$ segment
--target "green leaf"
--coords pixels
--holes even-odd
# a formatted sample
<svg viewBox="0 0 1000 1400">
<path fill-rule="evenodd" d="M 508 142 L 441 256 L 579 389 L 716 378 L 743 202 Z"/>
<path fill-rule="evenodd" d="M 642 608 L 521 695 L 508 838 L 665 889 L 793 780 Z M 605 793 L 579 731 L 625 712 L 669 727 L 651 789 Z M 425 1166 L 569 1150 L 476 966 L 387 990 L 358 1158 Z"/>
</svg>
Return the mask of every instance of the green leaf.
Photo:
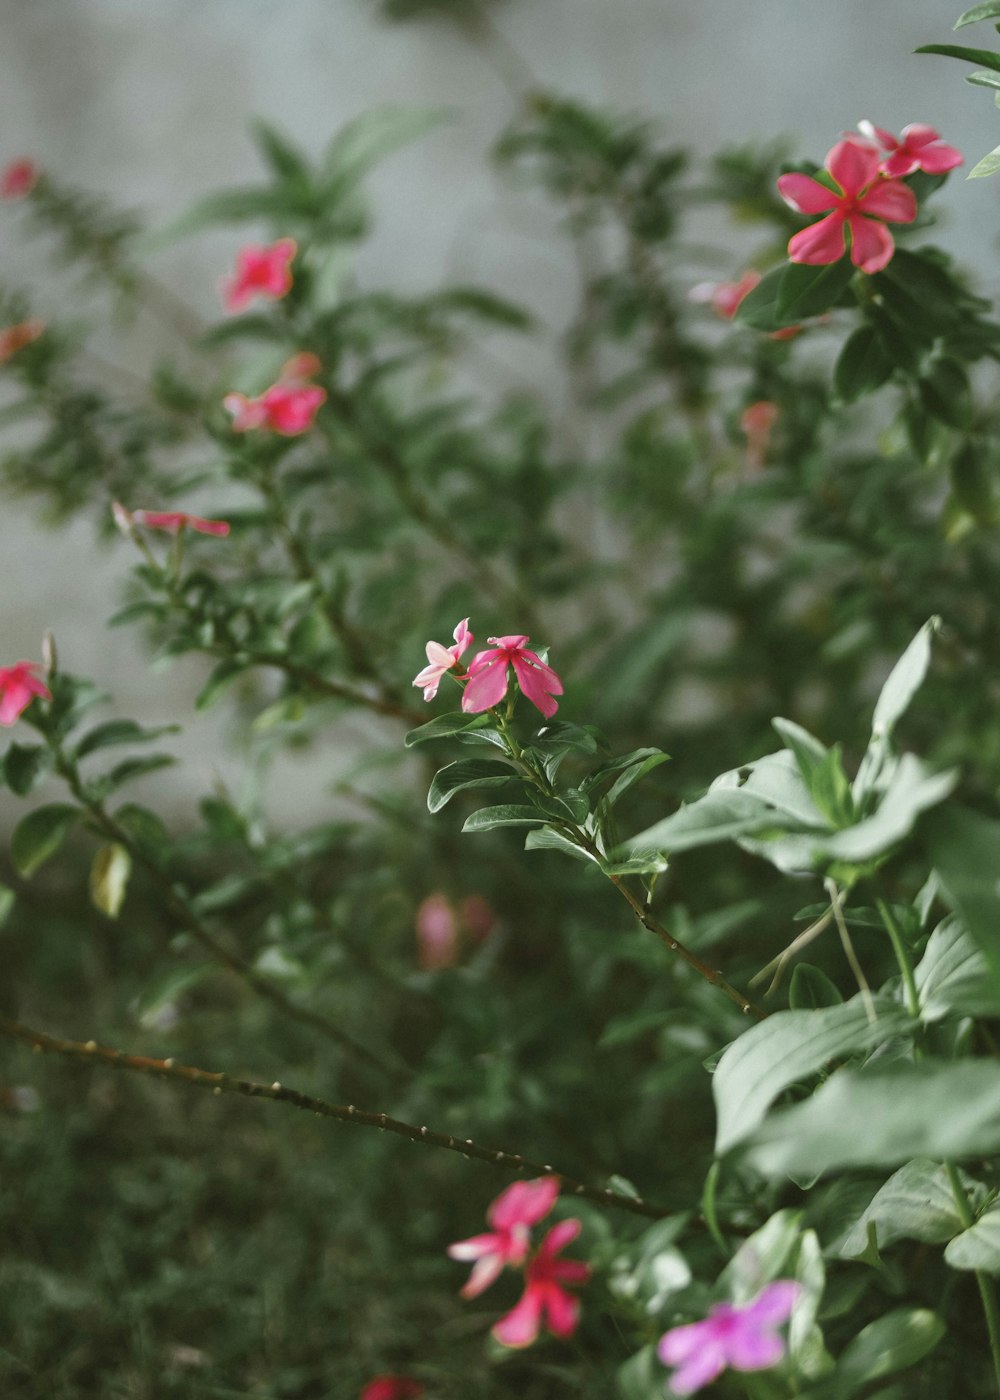
<svg viewBox="0 0 1000 1400">
<path fill-rule="evenodd" d="M 144 728 L 131 719 L 114 719 L 101 724 L 87 732 L 76 745 L 75 752 L 78 759 L 98 750 L 115 745 L 144 743 L 153 741 L 165 734 L 180 733 L 181 725 L 169 724 L 148 728 Z"/>
<path fill-rule="evenodd" d="M 844 401 L 850 403 L 880 387 L 888 380 L 895 366 L 874 326 L 866 325 L 858 328 L 846 341 L 837 360 L 834 370 L 834 384 L 837 392 Z"/>
<path fill-rule="evenodd" d="M 0 927 L 3 926 L 13 909 L 16 902 L 16 896 L 15 891 L 5 885 L 0 884 Z"/>
<path fill-rule="evenodd" d="M 963 1226 L 946 1169 L 943 1165 L 928 1158 L 917 1158 L 908 1162 L 881 1187 L 865 1210 L 837 1246 L 836 1253 L 847 1259 L 859 1257 L 867 1248 L 869 1225 L 876 1225 L 879 1249 L 883 1249 L 900 1239 L 912 1239 L 937 1244 L 950 1240 L 962 1230 Z"/>
<path fill-rule="evenodd" d="M 118 824 L 135 843 L 145 851 L 152 853 L 162 852 L 170 842 L 170 836 L 161 818 L 151 810 L 137 803 L 126 803 L 113 814 Z"/>
<path fill-rule="evenodd" d="M 945 1262 L 955 1269 L 964 1270 L 981 1270 L 993 1274 L 1000 1274 L 1000 1201 L 994 1201 L 984 1212 L 974 1224 L 951 1240 L 944 1253 Z"/>
<path fill-rule="evenodd" d="M 175 1003 L 183 994 L 197 985 L 217 970 L 217 963 L 207 962 L 171 969 L 153 981 L 135 1003 L 134 1012 L 141 1025 L 147 1029 L 154 1028 L 161 1012 Z"/>
<path fill-rule="evenodd" d="M 960 46 L 931 44 L 917 48 L 914 53 L 925 53 L 951 57 L 976 64 L 982 67 L 996 71 L 1000 71 L 1000 53 L 983 49 L 977 49 Z"/>
<path fill-rule="evenodd" d="M 924 406 L 932 415 L 950 426 L 960 429 L 967 427 L 972 414 L 971 386 L 967 372 L 961 363 L 951 357 L 940 357 L 935 360 L 927 373 L 918 380 L 917 388 Z"/>
<path fill-rule="evenodd" d="M 617 779 L 604 797 L 604 801 L 609 808 L 614 807 L 617 803 L 632 787 L 660 765 L 669 760 L 669 755 L 659 750 L 649 749 L 637 751 L 630 763 Z"/>
<path fill-rule="evenodd" d="M 838 262 L 819 266 L 789 262 L 784 268 L 777 294 L 776 312 L 783 325 L 794 324 L 804 319 L 826 313 L 839 301 L 854 275 L 854 267 L 845 255 Z"/>
<path fill-rule="evenodd" d="M 128 782 L 168 766 L 172 766 L 178 761 L 174 756 L 162 754 L 157 754 L 123 760 L 108 772 L 93 780 L 88 785 L 88 789 L 102 800 Z"/>
<path fill-rule="evenodd" d="M 525 841 L 525 850 L 543 849 L 556 850 L 588 864 L 598 864 L 597 858 L 579 846 L 569 838 L 551 826 L 545 826 L 529 832 Z"/>
<path fill-rule="evenodd" d="M 750 1161 L 768 1177 L 816 1175 L 851 1167 L 896 1167 L 912 1158 L 924 1156 L 939 1160 L 991 1154 L 1000 1150 L 1000 1118 L 996 1106 L 1000 1098 L 1000 1066 L 979 1059 L 953 1063 L 926 1059 L 919 1063 L 870 1064 L 859 1070 L 845 1069 L 835 1072 L 807 1101 L 771 1115 L 748 1144 Z"/>
<path fill-rule="evenodd" d="M 428 810 L 433 813 L 444 807 L 456 793 L 462 790 L 497 786 L 517 779 L 518 775 L 509 765 L 497 761 L 472 759 L 458 761 L 447 765 L 436 773 L 430 785 L 427 798 Z"/>
<path fill-rule="evenodd" d="M 429 740 L 450 737 L 460 733 L 480 728 L 488 723 L 488 716 L 482 714 L 471 717 L 461 712 L 453 712 L 436 717 L 425 724 L 408 732 L 404 738 L 404 745 L 409 748 Z"/>
<path fill-rule="evenodd" d="M 926 675 L 931 657 L 931 637 L 940 629 L 940 617 L 932 616 L 920 629 L 891 670 L 880 692 L 873 713 L 871 737 L 852 787 L 853 796 L 861 806 L 875 786 L 889 755 L 889 742 L 896 724 L 908 708 Z"/>
<path fill-rule="evenodd" d="M 993 987 L 1000 985 L 1000 889 L 996 878 L 1000 866 L 1000 823 L 953 804 L 925 819 L 921 831 L 946 901 L 961 917 L 968 931 L 988 960 L 993 976 Z"/>
<path fill-rule="evenodd" d="M 983 20 L 1000 16 L 1000 0 L 982 0 L 982 2 L 965 11 L 954 24 L 953 28 L 957 30 L 963 27 Z"/>
<path fill-rule="evenodd" d="M 735 316 L 735 320 L 752 328 L 764 331 L 771 331 L 783 328 L 787 323 L 780 318 L 777 312 L 778 296 L 785 267 L 782 266 L 766 274 L 754 289 L 741 301 Z"/>
<path fill-rule="evenodd" d="M 803 781 L 808 787 L 817 768 L 825 762 L 829 751 L 824 744 L 795 722 L 776 716 L 771 722 L 774 729 L 785 742 L 793 754 Z"/>
<path fill-rule="evenodd" d="M 79 808 L 67 804 L 50 804 L 29 812 L 15 827 L 11 837 L 10 852 L 12 863 L 20 875 L 28 879 L 46 861 L 57 852 L 80 817 Z"/>
<path fill-rule="evenodd" d="M 764 756 L 749 764 L 720 775 L 711 783 L 710 794 L 736 789 L 745 796 L 752 797 L 781 814 L 781 819 L 774 821 L 773 825 L 794 830 L 805 828 L 828 829 L 828 824 L 817 810 L 801 774 L 795 755 L 786 750 Z"/>
<path fill-rule="evenodd" d="M 286 137 L 275 128 L 262 120 L 258 119 L 251 124 L 251 134 L 259 150 L 274 174 L 282 180 L 309 182 L 309 167 L 306 158 Z"/>
<path fill-rule="evenodd" d="M 1000 72 L 993 72 L 985 70 L 981 70 L 965 76 L 965 80 L 970 84 L 998 89 L 1000 89 Z"/>
<path fill-rule="evenodd" d="M 969 172 L 966 178 L 971 179 L 989 177 L 1000 171 L 1000 145 L 980 159 L 977 163 Z"/>
<path fill-rule="evenodd" d="M 89 883 L 90 896 L 95 907 L 113 919 L 117 918 L 124 900 L 132 865 L 131 857 L 125 847 L 116 842 L 101 847 L 96 853 L 90 870 Z"/>
<path fill-rule="evenodd" d="M 933 1349 L 946 1331 L 945 1323 L 929 1309 L 899 1309 L 877 1319 L 862 1330 L 849 1344 L 838 1360 L 835 1383 L 853 1388 L 865 1385 L 914 1365 Z"/>
<path fill-rule="evenodd" d="M 658 1359 L 654 1345 L 648 1345 L 627 1360 L 618 1370 L 616 1378 L 616 1387 L 619 1400 L 663 1400 L 664 1386 L 664 1369 Z"/>
<path fill-rule="evenodd" d="M 409 108 L 388 106 L 366 112 L 341 128 L 330 141 L 321 165 L 320 180 L 327 197 L 342 195 L 356 185 L 367 172 L 390 153 L 411 142 L 453 117 L 453 113 L 447 108 Z"/>
<path fill-rule="evenodd" d="M 958 918 L 949 915 L 931 934 L 921 961 L 914 971 L 923 1021 L 930 1023 L 952 1016 L 1000 1017 L 1000 982 L 985 955 Z"/>
<path fill-rule="evenodd" d="M 827 837 L 816 838 L 817 853 L 829 859 L 854 863 L 861 863 L 885 854 L 911 831 L 922 813 L 939 804 L 953 791 L 959 776 L 957 769 L 941 773 L 931 773 L 925 764 L 911 754 L 904 754 L 900 759 L 874 813 L 868 817 Z"/>
<path fill-rule="evenodd" d="M 821 1009 L 843 1004 L 843 999 L 837 987 L 823 970 L 807 963 L 800 963 L 794 969 L 789 986 L 789 1005 L 791 1010 L 799 1011 Z"/>
<path fill-rule="evenodd" d="M 714 1071 L 712 1086 L 717 1113 L 716 1156 L 721 1156 L 756 1130 L 777 1098 L 790 1086 L 813 1075 L 832 1060 L 857 1051 L 867 1050 L 904 1031 L 909 1021 L 901 1006 L 881 1005 L 876 1023 L 870 1023 L 860 994 L 848 1002 L 819 1010 L 778 1012 L 748 1030 L 725 1050 Z"/>
<path fill-rule="evenodd" d="M 9 746 L 3 761 L 3 775 L 11 791 L 19 796 L 26 796 L 48 775 L 52 767 L 52 757 L 49 750 L 40 745 L 24 745 L 13 743 Z"/>
<path fill-rule="evenodd" d="M 542 826 L 546 824 L 546 819 L 536 808 L 514 805 L 501 805 L 482 809 L 469 816 L 463 826 L 462 831 L 466 833 L 476 833 L 491 830 L 497 827 L 526 825 L 531 826 Z"/>
<path fill-rule="evenodd" d="M 721 790 L 707 794 L 629 840 L 621 849 L 622 854 L 635 858 L 648 851 L 666 851 L 672 853 L 732 839 L 749 832 L 756 832 L 782 825 L 782 815 L 756 795 L 738 790 Z"/>
</svg>

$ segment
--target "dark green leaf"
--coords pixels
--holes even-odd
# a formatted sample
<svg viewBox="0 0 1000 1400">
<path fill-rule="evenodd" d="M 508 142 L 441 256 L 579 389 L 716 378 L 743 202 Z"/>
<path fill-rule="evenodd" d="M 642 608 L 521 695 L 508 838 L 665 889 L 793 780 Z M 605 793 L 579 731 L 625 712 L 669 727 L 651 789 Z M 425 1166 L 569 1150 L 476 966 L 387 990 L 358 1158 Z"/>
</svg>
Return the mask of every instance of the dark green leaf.
<svg viewBox="0 0 1000 1400">
<path fill-rule="evenodd" d="M 160 754 L 127 759 L 117 765 L 107 773 L 91 781 L 88 786 L 92 793 L 100 796 L 101 800 L 128 782 L 165 767 L 174 765 L 177 761 L 173 756 Z"/>
<path fill-rule="evenodd" d="M 966 370 L 959 362 L 951 358 L 938 358 L 927 373 L 918 380 L 918 392 L 927 411 L 948 425 L 961 429 L 968 425 L 972 411 L 971 388 Z"/>
<path fill-rule="evenodd" d="M 116 719 L 102 723 L 84 735 L 76 746 L 76 755 L 78 759 L 98 750 L 109 746 L 150 742 L 166 734 L 180 732 L 181 726 L 174 724 L 163 725 L 152 728 L 144 728 L 131 719 Z"/>
<path fill-rule="evenodd" d="M 13 742 L 9 747 L 3 761 L 3 774 L 9 788 L 18 796 L 28 795 L 41 780 L 48 775 L 52 767 L 52 757 L 49 750 L 39 745 L 21 745 Z"/>
<path fill-rule="evenodd" d="M 597 858 L 582 848 L 569 838 L 551 826 L 544 826 L 528 833 L 525 842 L 525 850 L 542 849 L 555 850 L 588 864 L 597 863 Z"/>
<path fill-rule="evenodd" d="M 32 811 L 19 822 L 12 833 L 10 848 L 11 860 L 18 873 L 28 879 L 41 865 L 57 852 L 80 817 L 79 808 L 66 804 L 50 804 Z"/>
<path fill-rule="evenodd" d="M 839 991 L 827 974 L 817 967 L 806 963 L 801 963 L 794 968 L 789 987 L 789 1005 L 791 1010 L 817 1010 L 842 1004 L 843 999 Z"/>
<path fill-rule="evenodd" d="M 450 737 L 462 732 L 481 728 L 488 723 L 488 717 L 484 715 L 470 716 L 461 712 L 453 712 L 436 717 L 425 724 L 408 732 L 404 738 L 404 746 L 409 747 L 433 739 Z"/>
<path fill-rule="evenodd" d="M 866 325 L 856 329 L 844 344 L 834 369 L 834 382 L 838 395 L 847 402 L 852 402 L 883 385 L 894 370 L 894 362 L 888 353 L 879 334 L 873 325 Z"/>
<path fill-rule="evenodd" d="M 845 256 L 835 263 L 819 266 L 789 262 L 784 269 L 778 289 L 776 311 L 783 325 L 793 324 L 813 316 L 824 314 L 837 304 L 850 282 L 855 270 L 849 259 Z"/>
<path fill-rule="evenodd" d="M 928 1309 L 900 1309 L 882 1316 L 868 1325 L 850 1342 L 838 1361 L 835 1379 L 836 1384 L 851 1388 L 846 1392 L 853 1394 L 854 1389 L 913 1366 L 935 1347 L 946 1332 L 944 1321 Z"/>
<path fill-rule="evenodd" d="M 951 1016 L 1000 1017 L 1000 982 L 984 953 L 957 917 L 949 916 L 931 934 L 922 958 L 915 971 L 921 1014 L 925 1021 L 932 1022 Z"/>
<path fill-rule="evenodd" d="M 462 829 L 465 833 L 478 833 L 505 826 L 545 826 L 545 817 L 532 807 L 512 805 L 502 805 L 482 809 L 468 817 Z"/>
<path fill-rule="evenodd" d="M 993 51 L 952 45 L 940 45 L 932 44 L 919 47 L 914 52 L 952 57 L 973 63 L 985 68 L 1000 72 L 1000 54 Z"/>
<path fill-rule="evenodd" d="M 266 122 L 258 119 L 252 123 L 251 132 L 257 147 L 275 175 L 282 180 L 300 181 L 307 182 L 309 178 L 309 168 L 306 159 L 287 138 Z"/>
<path fill-rule="evenodd" d="M 462 790 L 497 786 L 514 780 L 519 775 L 508 765 L 497 761 L 472 759 L 458 761 L 448 765 L 436 773 L 430 785 L 427 798 L 428 810 L 433 813 L 444 807 L 456 793 Z"/>
</svg>

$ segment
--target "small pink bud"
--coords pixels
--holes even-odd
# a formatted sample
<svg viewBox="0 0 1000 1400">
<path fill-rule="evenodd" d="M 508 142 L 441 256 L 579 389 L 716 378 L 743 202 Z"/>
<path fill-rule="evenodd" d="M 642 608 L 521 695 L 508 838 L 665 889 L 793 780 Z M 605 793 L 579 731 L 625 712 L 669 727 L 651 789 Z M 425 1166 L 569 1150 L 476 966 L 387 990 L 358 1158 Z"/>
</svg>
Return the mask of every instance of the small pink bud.
<svg viewBox="0 0 1000 1400">
<path fill-rule="evenodd" d="M 28 159 L 20 159 L 9 164 L 0 174 L 0 198 L 10 200 L 22 199 L 30 194 L 38 178 L 38 170 L 34 162 Z"/>
</svg>

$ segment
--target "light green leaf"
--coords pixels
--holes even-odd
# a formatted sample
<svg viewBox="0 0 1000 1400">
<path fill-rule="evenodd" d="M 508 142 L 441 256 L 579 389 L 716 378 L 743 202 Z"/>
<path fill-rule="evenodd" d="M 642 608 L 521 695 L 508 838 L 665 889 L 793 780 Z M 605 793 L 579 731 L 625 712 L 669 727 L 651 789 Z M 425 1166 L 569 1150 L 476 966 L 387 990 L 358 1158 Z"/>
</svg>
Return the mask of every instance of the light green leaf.
<svg viewBox="0 0 1000 1400">
<path fill-rule="evenodd" d="M 785 824 L 783 814 L 754 794 L 738 789 L 725 789 L 711 792 L 629 840 L 622 849 L 624 854 L 638 856 L 647 851 L 664 850 L 672 853 L 731 839 L 746 833 L 781 827 Z"/>
<path fill-rule="evenodd" d="M 125 847 L 117 843 L 110 843 L 99 848 L 92 862 L 89 879 L 90 896 L 94 906 L 113 919 L 117 918 L 124 900 L 132 865 L 131 856 Z"/>
<path fill-rule="evenodd" d="M 940 629 L 941 619 L 934 615 L 923 625 L 892 669 L 883 686 L 875 706 L 872 723 L 872 736 L 879 738 L 887 737 L 905 712 L 926 676 L 931 654 L 930 639 Z"/>
<path fill-rule="evenodd" d="M 766 1222 L 744 1241 L 721 1273 L 718 1282 L 719 1290 L 738 1304 L 744 1304 L 757 1294 L 763 1285 L 789 1272 L 802 1235 L 802 1212 L 791 1209 L 782 1209 L 771 1216 Z"/>
<path fill-rule="evenodd" d="M 953 28 L 957 30 L 963 27 L 983 20 L 1000 16 L 1000 0 L 982 0 L 982 2 L 965 11 L 954 24 Z"/>
<path fill-rule="evenodd" d="M 944 1259 L 952 1268 L 963 1270 L 983 1270 L 992 1274 L 1000 1274 L 1000 1201 L 994 1201 L 973 1225 L 951 1240 L 945 1251 Z"/>
<path fill-rule="evenodd" d="M 914 971 L 922 1018 L 929 1023 L 953 1016 L 1000 1017 L 1000 984 L 985 955 L 958 918 L 949 915 L 931 934 L 921 961 Z"/>
<path fill-rule="evenodd" d="M 908 1162 L 880 1188 L 868 1206 L 835 1249 L 841 1258 L 856 1258 L 867 1248 L 869 1224 L 875 1224 L 880 1249 L 904 1238 L 937 1244 L 951 1239 L 962 1230 L 962 1221 L 958 1212 L 946 1169 L 943 1165 L 928 1158 L 917 1158 Z"/>
<path fill-rule="evenodd" d="M 544 826 L 539 829 L 530 831 L 525 840 L 525 850 L 546 849 L 559 851 L 587 864 L 598 864 L 597 858 L 588 852 L 557 830 L 550 826 Z"/>
<path fill-rule="evenodd" d="M 628 1359 L 620 1368 L 616 1377 L 616 1387 L 619 1400 L 663 1400 L 665 1372 L 657 1357 L 655 1347 L 648 1345 Z"/>
<path fill-rule="evenodd" d="M 372 167 L 395 150 L 415 140 L 442 123 L 453 118 L 453 112 L 444 108 L 410 108 L 388 106 L 366 112 L 341 128 L 330 141 L 321 165 L 320 181 L 327 197 L 340 196 L 355 186 Z"/>
<path fill-rule="evenodd" d="M 836 1371 L 836 1381 L 846 1386 L 860 1387 L 914 1365 L 933 1349 L 945 1332 L 945 1324 L 935 1313 L 926 1309 L 899 1309 L 877 1319 L 862 1330 L 847 1347 L 839 1359 Z"/>
<path fill-rule="evenodd" d="M 531 826 L 542 826 L 546 824 L 546 818 L 533 807 L 514 805 L 501 805 L 485 808 L 470 815 L 463 826 L 462 831 L 466 833 L 476 833 L 491 830 L 497 827 L 526 825 Z"/>
<path fill-rule="evenodd" d="M 812 1076 L 832 1060 L 859 1051 L 868 1050 L 906 1029 L 907 1017 L 901 1006 L 882 1005 L 876 1023 L 870 1023 L 860 994 L 847 1003 L 816 1010 L 778 1012 L 746 1031 L 725 1050 L 715 1069 L 712 1085 L 717 1114 L 716 1155 L 722 1155 L 759 1128 L 772 1104 L 790 1085 Z"/>
<path fill-rule="evenodd" d="M 15 891 L 5 885 L 0 884 L 0 928 L 4 924 L 12 911 L 16 902 L 16 896 Z"/>
<path fill-rule="evenodd" d="M 463 790 L 499 786 L 518 777 L 511 767 L 499 761 L 471 759 L 458 761 L 445 766 L 434 775 L 428 792 L 427 803 L 429 811 L 433 813 L 444 807 L 456 793 Z"/>
<path fill-rule="evenodd" d="M 969 172 L 966 178 L 971 179 L 989 177 L 1000 171 L 1000 146 L 998 146 L 981 159 Z"/>
<path fill-rule="evenodd" d="M 851 863 L 862 862 L 883 854 L 910 832 L 921 813 L 939 804 L 951 793 L 958 780 L 958 770 L 932 774 L 917 757 L 906 753 L 899 761 L 875 812 L 867 818 L 830 836 L 818 839 L 817 848 L 827 857 Z"/>
<path fill-rule="evenodd" d="M 778 827 L 827 829 L 828 824 L 817 809 L 805 784 L 795 755 L 787 750 L 781 750 L 721 775 L 711 783 L 710 793 L 735 789 L 745 796 L 752 796 L 792 821 L 776 820 L 770 824 Z"/>
<path fill-rule="evenodd" d="M 965 76 L 965 80 L 970 84 L 1000 89 L 1000 73 L 994 72 L 987 70 L 979 70 Z"/>
<path fill-rule="evenodd" d="M 1000 986 L 1000 823 L 953 803 L 926 818 L 921 830 L 946 901 L 961 917 L 967 929 L 986 957 L 992 970 L 994 986 Z"/>
<path fill-rule="evenodd" d="M 31 877 L 41 865 L 57 852 L 80 817 L 79 808 L 66 804 L 51 804 L 39 808 L 26 815 L 16 826 L 11 836 L 10 851 L 12 863 L 19 874 L 26 878 Z"/>
<path fill-rule="evenodd" d="M 837 1071 L 805 1102 L 771 1115 L 748 1144 L 750 1160 L 765 1176 L 818 1175 L 843 1168 L 877 1166 L 895 1167 L 914 1157 L 926 1156 L 939 1160 L 992 1154 L 1000 1149 L 1000 1066 L 979 1059 L 955 1063 L 925 1060 L 918 1064 L 898 1062 Z"/>
</svg>

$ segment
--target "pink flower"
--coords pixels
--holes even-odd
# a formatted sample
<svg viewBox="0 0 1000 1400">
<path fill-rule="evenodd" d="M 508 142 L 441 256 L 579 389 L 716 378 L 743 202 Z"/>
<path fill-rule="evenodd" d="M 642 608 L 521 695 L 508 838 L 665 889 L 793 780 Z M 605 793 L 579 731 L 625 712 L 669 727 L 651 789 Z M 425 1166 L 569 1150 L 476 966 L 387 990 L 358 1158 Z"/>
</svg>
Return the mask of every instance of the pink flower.
<svg viewBox="0 0 1000 1400">
<path fill-rule="evenodd" d="M 732 320 L 745 297 L 761 282 L 761 274 L 752 268 L 744 273 L 740 279 L 734 282 L 726 281 L 715 283 L 701 283 L 691 289 L 688 295 L 688 299 L 695 302 L 708 302 L 719 317 Z"/>
<path fill-rule="evenodd" d="M 555 714 L 559 705 L 551 696 L 563 694 L 563 687 L 558 675 L 533 652 L 526 649 L 527 635 L 515 635 L 487 639 L 494 649 L 478 653 L 469 667 L 469 680 L 462 698 L 462 709 L 469 713 L 478 713 L 494 707 L 505 696 L 508 686 L 507 664 L 512 665 L 519 685 L 525 696 L 549 719 Z"/>
<path fill-rule="evenodd" d="M 883 174 L 892 177 L 905 177 L 919 169 L 931 174 L 942 174 L 963 163 L 964 157 L 957 149 L 943 142 L 936 130 L 924 124 L 912 124 L 905 127 L 899 140 L 887 131 L 866 120 L 857 124 L 866 138 L 892 154 L 882 159 L 879 167 Z"/>
<path fill-rule="evenodd" d="M 850 231 L 850 257 L 855 266 L 865 273 L 878 272 L 888 264 L 894 253 L 894 240 L 882 221 L 909 223 L 917 216 L 917 203 L 913 192 L 898 180 L 884 178 L 880 173 L 878 151 L 869 144 L 851 138 L 840 141 L 828 154 L 824 165 L 838 187 L 836 191 L 807 175 L 793 172 L 779 177 L 778 188 L 785 201 L 796 211 L 809 215 L 831 210 L 823 219 L 793 235 L 787 249 L 792 262 L 821 265 L 838 261 L 845 253 L 846 229 Z"/>
<path fill-rule="evenodd" d="M 38 178 L 38 170 L 34 162 L 28 159 L 20 159 L 9 164 L 0 174 L 0 198 L 12 200 L 25 197 L 31 192 Z"/>
<path fill-rule="evenodd" d="M 549 1176 L 526 1182 L 516 1182 L 502 1192 L 489 1207 L 486 1220 L 494 1227 L 492 1232 L 475 1236 L 448 1246 L 447 1254 L 454 1259 L 476 1261 L 467 1282 L 461 1290 L 462 1297 L 473 1298 L 485 1291 L 501 1273 L 507 1264 L 517 1268 L 525 1261 L 530 1243 L 530 1227 L 549 1213 L 559 1193 L 558 1177 Z"/>
<path fill-rule="evenodd" d="M 439 891 L 426 897 L 417 909 L 415 924 L 419 966 L 425 970 L 436 970 L 454 965 L 457 959 L 458 943 L 458 926 L 454 910 L 449 900 Z"/>
<path fill-rule="evenodd" d="M 774 425 L 780 413 L 778 405 L 771 401 L 761 400 L 748 406 L 741 415 L 740 426 L 747 438 L 746 457 L 746 466 L 752 471 L 759 471 L 765 464 Z"/>
<path fill-rule="evenodd" d="M 310 430 L 318 410 L 327 397 L 325 389 L 305 383 L 308 376 L 317 374 L 321 366 L 316 356 L 307 351 L 291 358 L 283 367 L 276 383 L 255 400 L 237 391 L 224 397 L 223 406 L 233 417 L 233 431 L 242 432 L 259 428 L 271 429 L 285 436 L 298 435 Z"/>
<path fill-rule="evenodd" d="M 705 1320 L 671 1329 L 661 1339 L 657 1353 L 664 1365 L 678 1367 L 669 1381 L 669 1392 L 679 1396 L 689 1396 L 716 1379 L 727 1366 L 742 1372 L 765 1370 L 775 1365 L 784 1354 L 784 1344 L 775 1331 L 789 1316 L 801 1289 L 794 1281 L 779 1280 L 764 1287 L 751 1302 L 741 1307 L 726 1303 L 714 1305 Z"/>
<path fill-rule="evenodd" d="M 49 700 L 53 699 L 50 690 L 34 673 L 42 669 L 38 663 L 20 661 L 7 668 L 0 668 L 0 726 L 12 726 L 36 696 Z"/>
<path fill-rule="evenodd" d="M 400 1375 L 381 1375 L 376 1377 L 365 1386 L 361 1393 L 360 1400 L 414 1400 L 425 1393 L 425 1387 L 413 1378 Z"/>
<path fill-rule="evenodd" d="M 563 1284 L 585 1284 L 590 1277 L 590 1268 L 585 1262 L 556 1258 L 557 1254 L 580 1233 L 581 1223 L 578 1219 L 567 1219 L 554 1226 L 548 1233 L 526 1268 L 526 1286 L 520 1301 L 492 1328 L 492 1335 L 503 1345 L 515 1348 L 526 1347 L 534 1342 L 543 1323 L 554 1336 L 565 1338 L 570 1337 L 578 1325 L 580 1304 L 578 1299 L 566 1291 Z"/>
<path fill-rule="evenodd" d="M 468 628 L 469 617 L 458 624 L 453 633 L 455 645 L 447 648 L 434 641 L 429 641 L 425 648 L 428 664 L 412 681 L 414 686 L 423 688 L 425 701 L 431 701 L 436 696 L 441 679 L 446 671 L 456 666 L 461 656 L 474 641 L 474 637 Z"/>
<path fill-rule="evenodd" d="M 177 532 L 187 527 L 199 533 L 218 536 L 227 536 L 230 530 L 230 523 L 219 520 L 211 520 L 183 512 L 159 512 L 140 509 L 130 512 L 118 502 L 112 502 L 112 510 L 116 523 L 126 534 L 132 526 L 139 525 L 154 529 L 160 529 Z"/>
<path fill-rule="evenodd" d="M 291 263 L 297 251 L 296 241 L 286 237 L 269 246 L 251 244 L 241 249 L 237 254 L 235 275 L 221 284 L 222 300 L 227 311 L 240 312 L 257 298 L 281 299 L 292 287 Z"/>
<path fill-rule="evenodd" d="M 19 350 L 40 338 L 47 328 L 45 322 L 37 318 L 31 318 L 25 321 L 0 329 L 0 365 L 8 360 Z"/>
</svg>

